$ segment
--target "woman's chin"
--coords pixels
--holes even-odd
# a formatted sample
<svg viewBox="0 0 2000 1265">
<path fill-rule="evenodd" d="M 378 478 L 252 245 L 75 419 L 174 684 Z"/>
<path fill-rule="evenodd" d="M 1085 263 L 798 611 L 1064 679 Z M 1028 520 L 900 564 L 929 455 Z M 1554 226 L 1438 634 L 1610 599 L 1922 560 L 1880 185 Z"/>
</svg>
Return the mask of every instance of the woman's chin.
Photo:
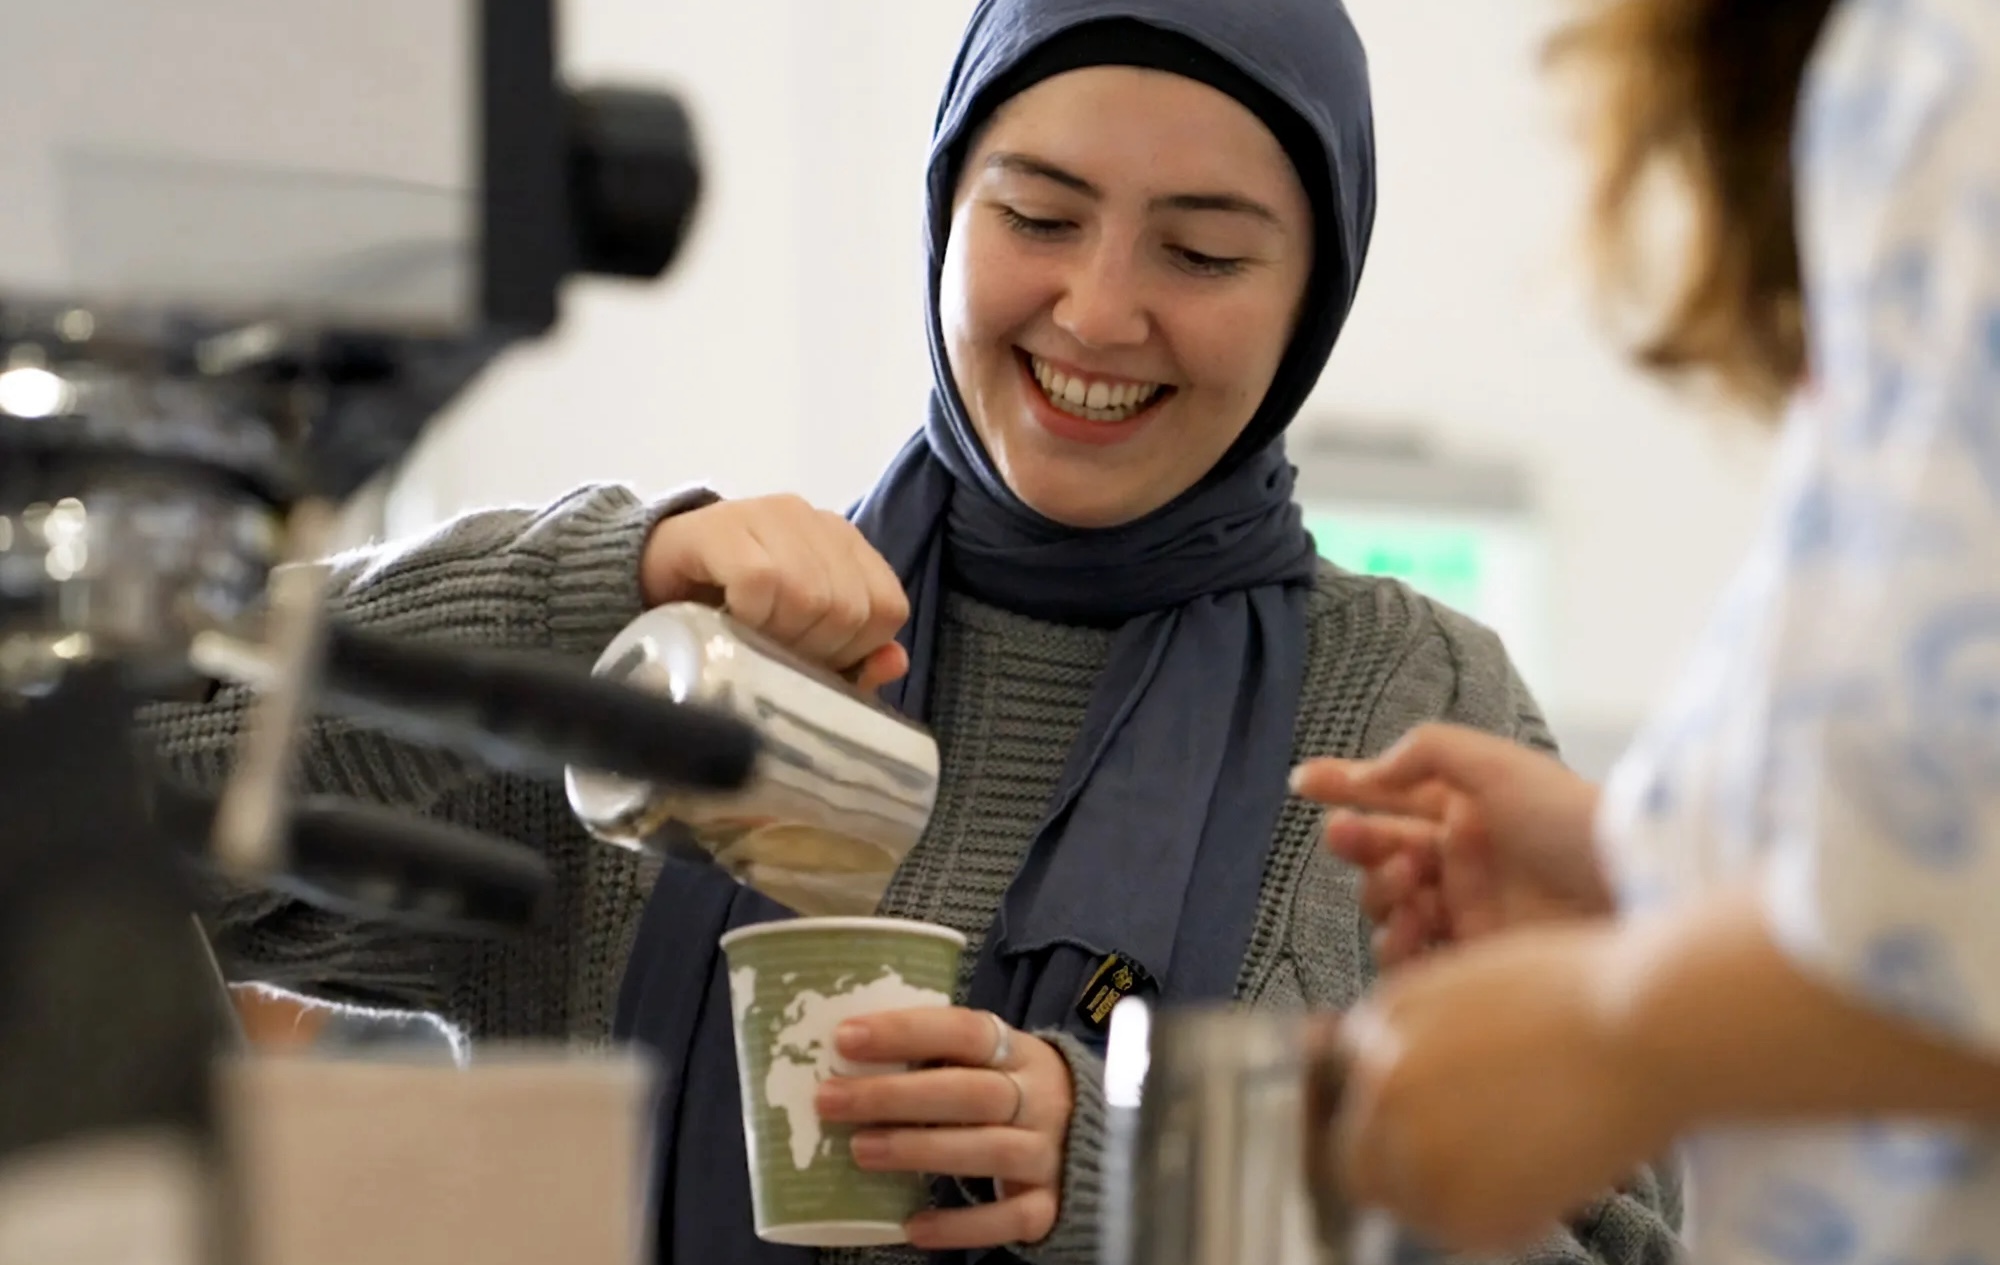
<svg viewBox="0 0 2000 1265">
<path fill-rule="evenodd" d="M 1158 473 L 1145 470 L 1131 447 L 1095 448 L 1059 443 L 1029 421 L 996 434 L 975 422 L 975 428 L 993 461 L 996 470 L 1017 498 L 1039 515 L 1055 523 L 1079 530 L 1109 529 L 1137 519 L 1167 503 L 1181 489 L 1157 489 Z"/>
<path fill-rule="evenodd" d="M 1165 501 L 1148 495 L 1145 489 L 1120 485 L 1116 479 L 1107 479 L 1101 470 L 1043 470 L 1008 479 L 1010 488 L 1024 504 L 1046 519 L 1072 529 L 1089 530 L 1112 528 L 1134 520 L 1159 507 Z"/>
</svg>

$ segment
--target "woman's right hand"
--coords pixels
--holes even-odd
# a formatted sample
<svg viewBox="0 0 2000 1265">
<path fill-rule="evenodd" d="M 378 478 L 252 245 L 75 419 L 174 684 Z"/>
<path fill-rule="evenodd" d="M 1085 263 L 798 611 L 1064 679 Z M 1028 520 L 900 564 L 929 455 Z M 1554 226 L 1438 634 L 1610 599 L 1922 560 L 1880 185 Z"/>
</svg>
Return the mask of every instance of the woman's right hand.
<svg viewBox="0 0 2000 1265">
<path fill-rule="evenodd" d="M 641 559 L 641 591 L 648 607 L 687 600 L 724 608 L 734 619 L 814 662 L 851 677 L 863 690 L 877 690 L 908 671 L 908 654 L 893 640 L 910 615 L 909 600 L 891 566 L 846 519 L 794 496 L 783 495 L 717 503 L 661 519 L 645 543 Z"/>
<path fill-rule="evenodd" d="M 1362 905 L 1376 928 L 1374 946 L 1379 964 L 1390 967 L 1440 944 L 1470 940 L 1525 923 L 1609 914 L 1613 900 L 1596 856 L 1592 831 L 1599 789 L 1549 756 L 1488 733 L 1447 725 L 1420 726 L 1376 760 L 1323 759 L 1305 763 L 1294 773 L 1295 792 L 1335 808 L 1326 821 L 1329 850 L 1363 870 Z"/>
</svg>

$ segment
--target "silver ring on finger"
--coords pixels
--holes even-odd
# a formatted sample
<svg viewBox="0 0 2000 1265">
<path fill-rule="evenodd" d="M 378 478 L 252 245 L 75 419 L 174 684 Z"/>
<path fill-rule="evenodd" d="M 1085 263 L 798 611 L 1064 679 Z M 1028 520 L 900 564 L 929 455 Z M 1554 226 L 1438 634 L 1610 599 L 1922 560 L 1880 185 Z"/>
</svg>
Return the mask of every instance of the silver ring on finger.
<svg viewBox="0 0 2000 1265">
<path fill-rule="evenodd" d="M 1003 1069 L 1010 1063 L 1012 1054 L 1012 1029 L 999 1015 L 989 1011 L 987 1014 L 993 1025 L 995 1035 L 993 1051 L 986 1061 L 985 1066 L 994 1069 Z"/>
<path fill-rule="evenodd" d="M 1013 1087 L 1015 1095 L 1012 1110 L 1002 1124 L 1006 1127 L 1015 1127 L 1020 1125 L 1027 1101 L 1027 1092 L 1025 1084 L 1018 1074 L 1003 1068 L 995 1068 Z"/>
</svg>

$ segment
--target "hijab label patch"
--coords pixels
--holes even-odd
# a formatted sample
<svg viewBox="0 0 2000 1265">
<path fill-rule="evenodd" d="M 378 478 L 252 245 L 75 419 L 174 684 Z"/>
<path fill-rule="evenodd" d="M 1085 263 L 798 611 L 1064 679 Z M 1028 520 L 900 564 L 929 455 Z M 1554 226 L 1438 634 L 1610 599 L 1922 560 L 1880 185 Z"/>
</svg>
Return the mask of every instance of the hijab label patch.
<svg viewBox="0 0 2000 1265">
<path fill-rule="evenodd" d="M 1076 1010 L 1077 1015 L 1096 1032 L 1106 1030 L 1113 1008 L 1126 997 L 1143 990 L 1152 990 L 1153 979 L 1139 961 L 1119 953 L 1112 953 L 1101 962 L 1083 989 Z"/>
</svg>

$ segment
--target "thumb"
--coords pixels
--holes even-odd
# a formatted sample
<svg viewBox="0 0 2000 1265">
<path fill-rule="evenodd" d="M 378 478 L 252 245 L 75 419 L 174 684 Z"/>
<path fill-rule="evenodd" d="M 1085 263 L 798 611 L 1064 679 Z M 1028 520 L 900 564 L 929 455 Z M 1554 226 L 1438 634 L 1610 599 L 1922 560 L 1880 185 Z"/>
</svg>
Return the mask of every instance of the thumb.
<svg viewBox="0 0 2000 1265">
<path fill-rule="evenodd" d="M 1510 755 L 1518 754 L 1519 748 L 1509 740 L 1484 732 L 1454 725 L 1428 724 L 1413 730 L 1381 756 L 1356 770 L 1354 780 L 1377 791 L 1394 793 L 1411 790 L 1431 781 L 1476 797 L 1504 773 Z"/>
</svg>

